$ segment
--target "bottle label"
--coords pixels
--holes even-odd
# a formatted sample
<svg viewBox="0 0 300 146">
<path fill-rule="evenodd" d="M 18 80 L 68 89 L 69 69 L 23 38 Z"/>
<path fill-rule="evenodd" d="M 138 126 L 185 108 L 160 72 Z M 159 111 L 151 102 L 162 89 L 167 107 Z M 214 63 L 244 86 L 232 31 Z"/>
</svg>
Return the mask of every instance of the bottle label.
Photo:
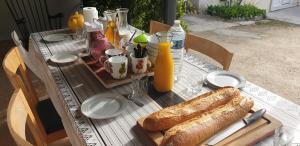
<svg viewBox="0 0 300 146">
<path fill-rule="evenodd" d="M 184 48 L 184 40 L 174 40 L 172 41 L 173 43 L 172 49 L 180 49 Z"/>
</svg>

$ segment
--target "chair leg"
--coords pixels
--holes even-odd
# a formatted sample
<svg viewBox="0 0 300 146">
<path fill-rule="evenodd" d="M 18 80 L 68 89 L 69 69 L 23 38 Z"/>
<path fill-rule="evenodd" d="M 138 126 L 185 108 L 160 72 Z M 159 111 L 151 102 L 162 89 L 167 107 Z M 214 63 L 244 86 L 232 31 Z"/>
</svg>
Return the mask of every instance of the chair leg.
<svg viewBox="0 0 300 146">
<path fill-rule="evenodd" d="M 37 130 L 32 122 L 28 116 L 26 122 L 28 126 L 35 141 L 37 146 L 47 146 L 47 143 L 46 139 L 44 139 L 38 130 Z"/>
</svg>

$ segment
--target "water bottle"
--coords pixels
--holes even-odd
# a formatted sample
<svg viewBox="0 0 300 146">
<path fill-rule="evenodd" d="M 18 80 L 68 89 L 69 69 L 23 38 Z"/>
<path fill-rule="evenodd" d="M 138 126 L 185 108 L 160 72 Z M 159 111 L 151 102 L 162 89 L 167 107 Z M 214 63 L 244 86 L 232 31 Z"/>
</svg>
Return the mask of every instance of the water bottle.
<svg viewBox="0 0 300 146">
<path fill-rule="evenodd" d="M 180 24 L 180 20 L 175 20 L 174 23 L 174 25 L 170 28 L 168 32 L 172 37 L 171 42 L 172 40 L 173 45 L 171 49 L 172 57 L 173 55 L 174 67 L 174 76 L 175 82 L 179 80 L 179 75 L 182 69 L 183 58 L 184 48 L 185 36 L 185 32 L 181 26 Z"/>
</svg>

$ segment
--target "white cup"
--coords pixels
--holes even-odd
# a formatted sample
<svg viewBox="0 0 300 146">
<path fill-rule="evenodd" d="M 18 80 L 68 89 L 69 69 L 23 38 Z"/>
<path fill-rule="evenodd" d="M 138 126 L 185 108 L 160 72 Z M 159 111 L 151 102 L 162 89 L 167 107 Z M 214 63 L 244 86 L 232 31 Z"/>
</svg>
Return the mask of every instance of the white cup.
<svg viewBox="0 0 300 146">
<path fill-rule="evenodd" d="M 107 58 L 113 57 L 114 56 L 118 56 L 122 55 L 123 51 L 119 49 L 109 49 L 105 51 L 105 54 Z"/>
<path fill-rule="evenodd" d="M 131 60 L 132 71 L 137 74 L 144 73 L 147 71 L 148 56 L 146 56 L 143 58 L 136 58 L 133 53 L 130 54 Z"/>
<path fill-rule="evenodd" d="M 115 79 L 121 79 L 125 78 L 127 74 L 128 62 L 128 58 L 124 56 L 112 56 L 114 57 L 110 57 L 108 60 L 107 59 L 104 63 L 105 70 Z"/>
</svg>

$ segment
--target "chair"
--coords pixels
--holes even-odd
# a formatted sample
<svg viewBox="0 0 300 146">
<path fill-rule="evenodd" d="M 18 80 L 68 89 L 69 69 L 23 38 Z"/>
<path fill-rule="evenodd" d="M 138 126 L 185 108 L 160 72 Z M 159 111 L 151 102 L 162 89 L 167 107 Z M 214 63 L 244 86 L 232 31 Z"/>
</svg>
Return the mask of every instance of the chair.
<svg viewBox="0 0 300 146">
<path fill-rule="evenodd" d="M 186 48 L 188 52 L 190 48 L 191 49 L 206 55 L 207 56 L 213 59 L 222 65 L 224 70 L 229 70 L 230 65 L 233 57 L 233 53 L 232 53 L 223 47 L 211 41 L 195 35 L 190 33 L 187 33 L 186 36 L 185 44 L 185 48 Z"/>
<path fill-rule="evenodd" d="M 149 33 L 152 34 L 153 34 L 157 32 L 163 31 L 167 31 L 169 30 L 171 26 L 160 22 L 151 20 L 150 22 L 150 26 Z"/>
<path fill-rule="evenodd" d="M 222 65 L 224 70 L 229 70 L 230 65 L 232 60 L 233 54 L 223 47 L 209 40 L 202 38 L 191 33 L 187 33 L 186 36 L 185 43 L 185 47 L 187 51 L 190 49 L 194 50 L 203 54 L 213 59 Z M 151 19 L 150 26 L 150 34 L 152 34 L 161 31 L 168 31 L 171 26 L 166 24 L 161 23 L 156 21 L 152 21 Z"/>
<path fill-rule="evenodd" d="M 19 89 L 19 88 L 23 90 L 25 96 L 25 100 L 23 100 L 24 105 L 29 117 L 27 123 L 29 128 L 32 133 L 35 140 L 38 145 L 47 145 L 47 144 L 66 137 L 66 133 L 62 124 L 61 120 L 52 103 L 50 99 L 39 101 L 38 97 L 37 97 L 27 72 L 26 67 L 23 61 L 17 48 L 15 46 L 7 53 L 4 59 L 3 63 L 3 67 L 10 81 L 15 89 Z"/>
<path fill-rule="evenodd" d="M 11 37 L 14 43 L 19 50 L 19 53 L 22 57 L 23 62 L 24 62 L 29 69 L 40 79 L 43 79 L 43 75 L 37 67 L 36 67 L 38 63 L 37 59 L 35 57 L 35 50 L 30 50 L 26 51 L 24 44 L 23 46 L 23 41 L 20 40 L 18 35 L 17 35 L 16 31 L 14 31 L 11 33 Z"/>
<path fill-rule="evenodd" d="M 25 99 L 25 97 L 21 89 L 17 89 L 19 90 L 15 90 L 10 100 L 7 111 L 7 122 L 9 130 L 13 138 L 18 146 L 33 146 L 32 144 L 27 141 L 26 140 L 26 136 L 25 132 L 26 126 L 26 120 L 28 116 L 28 112 L 27 112 L 23 103 L 22 99 Z"/>
</svg>

